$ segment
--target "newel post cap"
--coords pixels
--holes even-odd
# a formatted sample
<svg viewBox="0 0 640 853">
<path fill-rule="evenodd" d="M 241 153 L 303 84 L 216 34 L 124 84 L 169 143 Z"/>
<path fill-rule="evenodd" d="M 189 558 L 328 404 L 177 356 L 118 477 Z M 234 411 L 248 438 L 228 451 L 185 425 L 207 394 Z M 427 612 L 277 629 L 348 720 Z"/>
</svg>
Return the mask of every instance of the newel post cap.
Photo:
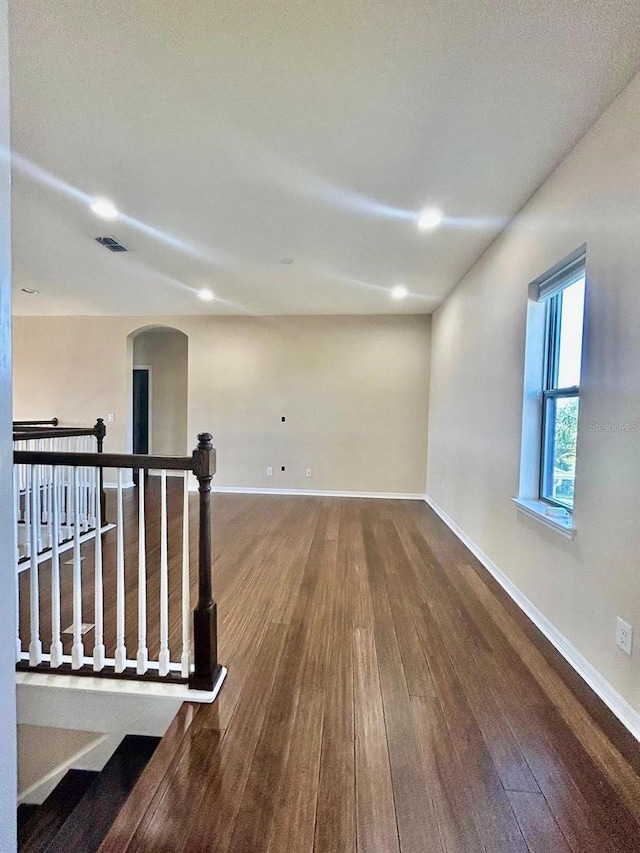
<svg viewBox="0 0 640 853">
<path fill-rule="evenodd" d="M 213 448 L 212 441 L 213 437 L 211 433 L 206 432 L 198 434 L 198 450 L 212 450 Z"/>
<path fill-rule="evenodd" d="M 205 432 L 198 434 L 198 445 L 194 453 L 195 465 L 194 472 L 199 479 L 206 478 L 210 480 L 216 470 L 216 452 L 212 444 L 213 437 L 211 433 Z"/>
</svg>

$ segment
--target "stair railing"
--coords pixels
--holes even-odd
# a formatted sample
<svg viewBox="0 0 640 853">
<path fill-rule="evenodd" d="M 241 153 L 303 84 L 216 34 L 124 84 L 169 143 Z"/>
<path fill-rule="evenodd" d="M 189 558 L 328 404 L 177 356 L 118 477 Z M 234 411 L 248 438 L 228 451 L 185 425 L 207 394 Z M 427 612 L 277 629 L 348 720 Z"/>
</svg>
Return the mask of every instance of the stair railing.
<svg viewBox="0 0 640 853">
<path fill-rule="evenodd" d="M 70 546 L 76 531 L 81 536 L 95 530 L 96 504 L 100 500 L 102 523 L 106 524 L 106 504 L 102 476 L 96 482 L 87 467 L 80 468 L 78 498 L 80 509 L 80 524 L 76 527 L 74 505 L 76 490 L 69 471 L 63 471 L 55 485 L 48 467 L 40 466 L 15 465 L 14 470 L 14 503 L 17 525 L 17 539 L 18 559 L 23 569 L 28 568 L 34 558 L 41 561 L 49 556 L 53 546 L 52 537 L 56 531 L 59 546 Z M 14 451 L 28 451 L 103 452 L 106 429 L 103 419 L 98 419 L 94 427 L 61 427 L 56 417 L 49 421 L 14 421 L 13 426 Z M 59 524 L 54 527 L 49 523 L 52 510 L 52 497 L 54 489 L 58 492 Z"/>
<path fill-rule="evenodd" d="M 59 419 L 54 417 L 53 419 L 45 420 L 23 420 L 13 421 L 13 429 L 18 429 L 30 427 L 57 427 L 59 423 Z"/>
<path fill-rule="evenodd" d="M 74 537 L 71 586 L 72 642 L 71 655 L 64 655 L 61 637 L 61 579 L 60 550 L 53 535 L 50 567 L 51 641 L 48 653 L 43 651 L 40 624 L 42 605 L 38 561 L 31 561 L 28 587 L 29 609 L 23 620 L 29 627 L 28 651 L 23 650 L 20 635 L 17 640 L 19 670 L 119 678 L 143 678 L 155 680 L 185 682 L 193 689 L 212 691 L 221 674 L 217 653 L 217 605 L 213 599 L 210 496 L 212 478 L 215 472 L 215 451 L 210 433 L 202 433 L 190 457 L 171 457 L 131 454 L 77 453 L 62 451 L 14 451 L 14 464 L 29 467 L 33 478 L 35 469 L 48 469 L 52 484 L 49 524 L 55 528 L 61 520 L 60 484 L 63 469 L 69 469 L 76 498 L 73 504 L 77 529 L 81 527 L 79 494 L 81 469 L 88 469 L 96 484 L 105 468 L 117 470 L 116 529 L 107 534 L 103 533 L 101 501 L 96 502 L 96 534 L 92 546 Z M 183 472 L 182 507 L 182 542 L 180 584 L 181 645 L 179 658 L 173 661 L 169 644 L 169 562 L 167 472 Z M 157 660 L 150 660 L 147 641 L 148 603 L 148 586 L 145 495 L 145 475 L 152 469 L 160 472 L 160 542 L 158 572 L 159 598 L 158 604 L 159 648 Z M 137 519 L 138 552 L 137 565 L 137 647 L 134 659 L 128 657 L 126 645 L 126 616 L 131 621 L 131 600 L 127 600 L 127 587 L 131 593 L 131 575 L 126 566 L 125 523 L 131 512 L 125 514 L 124 476 L 131 469 L 138 470 Z M 199 498 L 198 531 L 198 600 L 192 615 L 190 602 L 189 483 L 191 475 L 197 479 Z M 93 557 L 94 598 L 92 612 L 94 620 L 94 645 L 91 655 L 86 653 L 83 640 L 83 588 L 82 548 Z M 115 636 L 105 637 L 105 581 L 108 575 L 115 585 Z M 116 540 L 114 565 L 106 565 L 104 537 L 114 535 Z M 38 490 L 31 489 L 32 513 L 37 513 Z M 113 648 L 113 657 L 107 657 L 107 647 Z"/>
</svg>

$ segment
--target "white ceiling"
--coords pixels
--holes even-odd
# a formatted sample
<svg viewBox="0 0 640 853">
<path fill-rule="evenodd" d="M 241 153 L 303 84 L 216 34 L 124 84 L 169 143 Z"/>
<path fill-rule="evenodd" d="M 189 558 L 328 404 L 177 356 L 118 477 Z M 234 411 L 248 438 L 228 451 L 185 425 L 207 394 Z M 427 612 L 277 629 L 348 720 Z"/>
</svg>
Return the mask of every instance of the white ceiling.
<svg viewBox="0 0 640 853">
<path fill-rule="evenodd" d="M 364 313 L 431 312 L 640 67 L 640 16 L 637 2 L 578 0 L 259 0 L 12 0 L 10 7 L 13 151 L 14 311 L 19 314 Z M 87 200 L 97 195 L 110 197 L 126 216 L 115 223 L 104 223 L 88 211 Z M 441 207 L 447 219 L 437 232 L 418 233 L 414 216 L 426 204 Z M 97 235 L 114 236 L 131 250 L 126 254 L 112 254 L 92 240 Z M 391 301 L 388 288 L 401 281 L 412 293 L 404 302 Z M 198 287 L 211 288 L 219 299 L 207 304 L 194 297 Z M 40 296 L 25 296 L 22 287 L 39 289 Z"/>
</svg>

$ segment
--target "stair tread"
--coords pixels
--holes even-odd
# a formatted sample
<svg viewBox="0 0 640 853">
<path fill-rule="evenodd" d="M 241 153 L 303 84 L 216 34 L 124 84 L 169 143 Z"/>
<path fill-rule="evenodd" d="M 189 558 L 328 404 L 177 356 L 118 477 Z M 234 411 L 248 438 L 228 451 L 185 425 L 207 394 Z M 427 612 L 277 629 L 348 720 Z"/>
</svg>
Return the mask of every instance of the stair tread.
<svg viewBox="0 0 640 853">
<path fill-rule="evenodd" d="M 122 741 L 101 772 L 96 777 L 52 840 L 42 849 L 43 853 L 95 853 L 123 805 L 142 771 L 150 759 L 160 739 L 153 737 L 128 735 Z"/>
<path fill-rule="evenodd" d="M 27 824 L 38 810 L 39 806 L 35 804 L 31 804 L 23 803 L 18 806 L 17 815 L 18 835 L 20 836 L 24 831 Z"/>
<path fill-rule="evenodd" d="M 20 853 L 39 853 L 54 837 L 95 779 L 98 775 L 95 771 L 73 770 L 68 771 L 44 802 L 33 811 L 19 831 L 19 847 Z"/>
</svg>

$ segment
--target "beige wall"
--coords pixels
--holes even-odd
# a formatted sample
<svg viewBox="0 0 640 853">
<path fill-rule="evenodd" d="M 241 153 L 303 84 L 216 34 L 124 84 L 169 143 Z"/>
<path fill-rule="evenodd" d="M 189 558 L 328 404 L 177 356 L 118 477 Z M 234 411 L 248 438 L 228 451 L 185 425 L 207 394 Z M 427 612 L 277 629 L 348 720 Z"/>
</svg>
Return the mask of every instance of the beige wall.
<svg viewBox="0 0 640 853">
<path fill-rule="evenodd" d="M 133 341 L 133 365 L 150 367 L 151 414 L 150 435 L 150 452 L 161 455 L 185 455 L 189 450 L 188 424 L 188 338 L 181 332 L 164 329 L 154 329 L 137 334 Z"/>
<path fill-rule="evenodd" d="M 91 744 L 97 744 L 101 739 L 101 735 L 90 732 L 23 724 L 18 726 L 18 753 L 19 757 L 18 774 L 18 789 L 21 794 L 42 780 Z"/>
<path fill-rule="evenodd" d="M 215 486 L 423 494 L 425 483 L 430 321 L 427 316 L 325 317 L 271 318 L 207 317 L 162 318 L 163 323 L 183 331 L 189 338 L 188 398 L 188 441 L 191 448 L 199 431 L 214 433 L 219 465 Z M 140 328 L 159 325 L 158 317 L 16 317 L 14 321 L 14 403 L 16 418 L 57 416 L 65 423 L 86 423 L 114 411 L 116 422 L 108 425 L 107 450 L 118 451 L 128 447 L 133 346 L 126 336 Z M 266 466 L 274 467 L 274 477 L 266 477 Z M 305 468 L 312 468 L 312 478 L 305 478 Z"/>
<path fill-rule="evenodd" d="M 430 404 L 428 494 L 470 538 L 636 710 L 640 713 L 640 432 L 599 432 L 591 424 L 640 423 L 640 76 L 636 78 L 557 169 L 434 315 Z M 585 360 L 581 396 L 575 508 L 576 539 L 570 542 L 517 511 L 510 498 L 518 493 L 527 284 L 586 241 L 588 283 Z M 621 616 L 636 628 L 632 658 L 615 647 L 615 616 Z"/>
</svg>

